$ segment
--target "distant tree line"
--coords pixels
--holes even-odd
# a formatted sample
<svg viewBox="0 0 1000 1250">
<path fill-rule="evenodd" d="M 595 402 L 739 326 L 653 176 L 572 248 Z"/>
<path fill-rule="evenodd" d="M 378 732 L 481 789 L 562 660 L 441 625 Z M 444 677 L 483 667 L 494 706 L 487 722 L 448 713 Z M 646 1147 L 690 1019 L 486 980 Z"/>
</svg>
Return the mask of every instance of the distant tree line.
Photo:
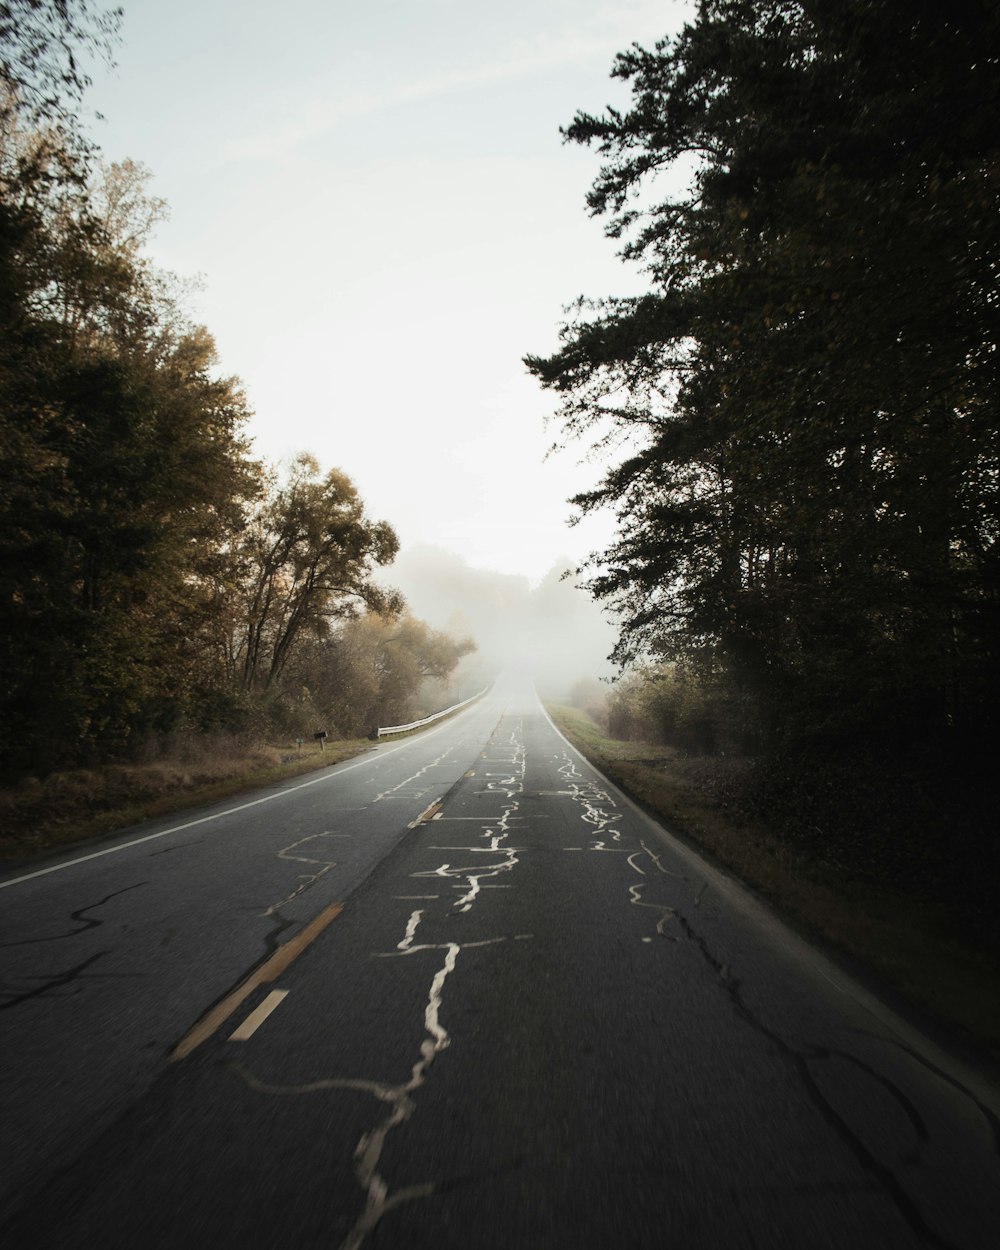
<svg viewBox="0 0 1000 1250">
<path fill-rule="evenodd" d="M 101 50 L 114 35 L 115 14 L 92 16 L 85 3 L 25 2 L 0 6 L 0 756 L 5 777 L 120 756 L 151 736 L 219 728 L 261 736 L 321 727 L 347 734 L 366 732 L 380 719 L 405 719 L 426 676 L 446 677 L 471 644 L 456 642 L 407 617 L 402 598 L 376 584 L 373 573 L 393 560 L 399 544 L 389 524 L 369 520 L 354 485 L 339 469 L 325 474 L 308 454 L 281 471 L 254 459 L 245 430 L 250 412 L 238 379 L 218 376 L 213 340 L 183 311 L 181 284 L 152 264 L 143 250 L 165 207 L 147 192 L 148 171 L 134 162 L 103 166 L 76 126 L 71 107 L 86 83 L 72 54 L 74 40 Z"/>
</svg>

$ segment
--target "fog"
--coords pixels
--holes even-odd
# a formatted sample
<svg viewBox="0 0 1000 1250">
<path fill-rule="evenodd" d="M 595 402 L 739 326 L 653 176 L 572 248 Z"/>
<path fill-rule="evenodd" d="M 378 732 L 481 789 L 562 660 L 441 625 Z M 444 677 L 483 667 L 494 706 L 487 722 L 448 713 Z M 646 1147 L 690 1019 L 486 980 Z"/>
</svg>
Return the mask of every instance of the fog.
<svg viewBox="0 0 1000 1250">
<path fill-rule="evenodd" d="M 571 561 L 558 561 L 536 586 L 527 578 L 470 566 L 460 556 L 431 546 L 419 545 L 403 550 L 384 575 L 385 582 L 401 590 L 413 615 L 457 637 L 472 637 L 478 651 L 464 660 L 458 676 L 461 695 L 472 694 L 474 684 L 504 671 L 521 673 L 533 679 L 544 694 L 564 698 L 578 680 L 611 676 L 615 670 L 607 658 L 616 640 L 616 630 L 592 599 L 570 579 L 561 579 Z"/>
</svg>

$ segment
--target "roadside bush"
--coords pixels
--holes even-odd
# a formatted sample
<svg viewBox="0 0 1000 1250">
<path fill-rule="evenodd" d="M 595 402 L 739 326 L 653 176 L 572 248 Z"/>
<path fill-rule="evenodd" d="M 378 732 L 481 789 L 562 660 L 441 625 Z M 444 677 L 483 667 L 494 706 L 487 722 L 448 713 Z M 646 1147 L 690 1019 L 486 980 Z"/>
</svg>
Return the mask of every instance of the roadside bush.
<svg viewBox="0 0 1000 1250">
<path fill-rule="evenodd" d="M 609 690 L 606 684 L 594 678 L 584 678 L 577 681 L 571 689 L 569 699 L 570 705 L 582 711 L 605 730 L 609 729 Z"/>
</svg>

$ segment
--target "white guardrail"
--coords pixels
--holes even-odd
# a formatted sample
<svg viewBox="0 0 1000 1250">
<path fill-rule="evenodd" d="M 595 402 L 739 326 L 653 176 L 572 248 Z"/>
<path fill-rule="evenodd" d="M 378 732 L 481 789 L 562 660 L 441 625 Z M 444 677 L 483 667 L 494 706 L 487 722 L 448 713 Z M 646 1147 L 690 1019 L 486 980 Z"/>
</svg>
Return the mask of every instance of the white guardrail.
<svg viewBox="0 0 1000 1250">
<path fill-rule="evenodd" d="M 377 728 L 376 733 L 378 739 L 398 734 L 405 733 L 430 724 L 454 713 L 478 699 L 488 691 L 488 685 L 474 695 L 452 706 L 419 720 L 407 724 Z"/>
</svg>

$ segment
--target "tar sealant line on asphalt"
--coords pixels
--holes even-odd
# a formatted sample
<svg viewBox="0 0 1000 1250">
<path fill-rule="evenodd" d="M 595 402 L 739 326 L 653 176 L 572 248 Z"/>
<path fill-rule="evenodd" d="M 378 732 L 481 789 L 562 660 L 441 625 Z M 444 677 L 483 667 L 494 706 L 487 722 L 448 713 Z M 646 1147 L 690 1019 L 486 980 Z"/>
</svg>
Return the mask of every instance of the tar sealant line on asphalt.
<svg viewBox="0 0 1000 1250">
<path fill-rule="evenodd" d="M 482 838 L 490 843 L 485 846 L 432 846 L 427 849 L 455 851 L 476 855 L 502 855 L 507 858 L 482 866 L 453 867 L 450 862 L 439 865 L 436 869 L 412 874 L 414 878 L 462 878 L 466 884 L 451 887 L 464 890 L 463 895 L 454 901 L 453 910 L 462 913 L 470 910 L 488 878 L 511 871 L 519 862 L 518 853 L 525 848 L 500 845 L 509 837 L 511 821 L 520 819 L 517 815 L 520 803 L 514 796 L 523 792 L 523 781 L 526 765 L 525 749 L 514 732 L 511 736 L 513 759 L 509 762 L 514 771 L 493 774 L 500 784 L 490 781 L 483 793 L 496 793 L 500 785 L 508 800 L 499 816 L 485 821 L 481 818 L 464 818 L 477 820 L 483 830 Z M 429 808 L 435 820 L 441 815 L 438 802 Z"/>
<path fill-rule="evenodd" d="M 656 924 L 656 933 L 661 937 L 668 937 L 664 930 L 665 926 L 671 917 L 677 914 L 676 909 L 662 904 L 648 903 L 643 900 L 642 895 L 647 883 L 644 882 L 628 886 L 631 905 L 650 909 L 659 912 L 660 916 Z M 650 940 L 644 937 L 643 941 Z"/>
<path fill-rule="evenodd" d="M 624 818 L 622 811 L 610 812 L 605 807 L 618 807 L 611 795 L 592 780 L 586 780 L 568 754 L 564 753 L 559 772 L 573 788 L 563 793 L 582 807 L 581 820 L 592 828 L 590 845 L 586 848 L 568 847 L 563 849 L 569 851 L 583 851 L 615 852 L 628 855 L 627 864 L 638 874 L 646 878 L 647 872 L 635 861 L 644 854 L 662 874 L 688 880 L 681 874 L 673 873 L 663 867 L 661 859 L 640 839 L 641 850 L 629 852 L 628 847 L 609 846 L 602 835 L 609 831 L 612 842 L 621 841 L 621 830 L 613 828 Z M 643 896 L 648 880 L 627 886 L 630 905 L 650 909 L 658 914 L 654 932 L 660 937 L 678 940 L 665 932 L 666 924 L 678 912 L 667 904 L 646 902 Z M 645 936 L 640 939 L 647 944 L 652 938 Z"/>
<path fill-rule="evenodd" d="M 366 1196 L 366 1206 L 342 1245 L 341 1250 L 358 1250 L 367 1235 L 388 1211 L 402 1202 L 432 1195 L 435 1187 L 432 1182 L 402 1188 L 394 1193 L 390 1192 L 388 1183 L 378 1170 L 388 1134 L 412 1115 L 416 1103 L 410 1097 L 424 1082 L 427 1071 L 439 1053 L 450 1045 L 450 1038 L 439 1019 L 444 983 L 455 967 L 460 948 L 456 943 L 449 943 L 443 965 L 434 975 L 424 1013 L 424 1027 L 429 1036 L 420 1043 L 420 1058 L 413 1066 L 410 1079 L 405 1086 L 395 1088 L 383 1101 L 389 1102 L 392 1109 L 387 1117 L 371 1131 L 362 1134 L 355 1151 L 355 1175 Z"/>
<path fill-rule="evenodd" d="M 566 794 L 584 806 L 583 822 L 594 827 L 594 835 L 610 831 L 611 840 L 618 843 L 621 839 L 621 830 L 612 828 L 623 819 L 623 812 L 609 812 L 599 805 L 602 801 L 616 808 L 617 805 L 609 794 L 592 780 L 585 779 L 568 754 L 564 753 L 564 762 L 557 770 L 572 787 Z M 609 850 L 601 839 L 590 848 L 596 850 Z"/>
<path fill-rule="evenodd" d="M 396 785 L 376 795 L 371 803 L 376 803 L 394 794 L 408 785 L 418 780 L 432 768 L 440 764 L 455 751 L 456 747 L 452 746 L 448 748 L 437 757 L 429 762 L 413 774 Z"/>
<path fill-rule="evenodd" d="M 319 866 L 317 872 L 310 874 L 302 874 L 302 883 L 284 898 L 270 905 L 263 914 L 266 917 L 271 916 L 311 887 L 324 875 L 336 866 L 336 861 L 323 860 L 301 855 L 289 854 L 305 844 L 332 835 L 321 833 L 306 836 L 294 842 L 277 853 L 277 858 L 291 861 Z"/>
<path fill-rule="evenodd" d="M 413 948 L 385 953 L 397 956 L 430 949 L 446 951 L 444 962 L 433 977 L 424 1011 L 424 1027 L 427 1035 L 420 1045 L 420 1057 L 413 1065 L 409 1080 L 400 1086 L 379 1081 L 351 1078 L 328 1078 L 296 1086 L 280 1086 L 262 1082 L 241 1066 L 235 1065 L 233 1069 L 250 1088 L 258 1092 L 275 1095 L 309 1094 L 329 1090 L 350 1090 L 367 1092 L 389 1108 L 387 1115 L 373 1128 L 362 1134 L 354 1151 L 354 1173 L 366 1199 L 364 1209 L 341 1246 L 341 1250 L 357 1250 L 384 1215 L 402 1203 L 433 1195 L 435 1188 L 434 1182 L 405 1186 L 393 1192 L 379 1169 L 387 1138 L 393 1130 L 410 1119 L 416 1107 L 413 1095 L 424 1083 L 427 1072 L 438 1054 L 450 1045 L 450 1037 L 439 1020 L 445 981 L 455 967 L 461 948 L 456 942 L 442 946 Z"/>
<path fill-rule="evenodd" d="M 532 934 L 515 934 L 459 944 L 455 942 L 420 944 L 415 941 L 424 913 L 422 909 L 414 909 L 408 917 L 403 936 L 393 951 L 373 952 L 377 958 L 419 958 L 429 952 L 444 952 L 444 962 L 433 975 L 424 1010 L 425 1036 L 420 1045 L 420 1058 L 414 1063 L 407 1083 L 393 1086 L 379 1081 L 350 1078 L 328 1078 L 296 1086 L 278 1086 L 264 1083 L 239 1064 L 232 1068 L 251 1089 L 274 1095 L 308 1094 L 328 1090 L 366 1091 L 389 1108 L 384 1118 L 359 1138 L 354 1154 L 354 1173 L 365 1198 L 365 1206 L 339 1250 L 357 1250 L 384 1215 L 401 1204 L 433 1195 L 438 1185 L 433 1181 L 405 1186 L 393 1191 L 380 1171 L 381 1159 L 389 1133 L 412 1117 L 416 1107 L 414 1095 L 423 1084 L 436 1057 L 452 1043 L 441 1021 L 444 987 L 462 951 L 512 941 L 531 941 Z M 456 849 L 506 853 L 508 859 L 499 864 L 454 870 L 449 864 L 413 876 L 464 877 L 469 887 L 464 898 L 457 901 L 467 911 L 482 887 L 479 878 L 512 868 L 517 861 L 512 849 L 498 844 L 510 834 L 509 824 L 519 804 L 511 794 L 500 818 L 481 823 L 492 846 Z M 517 742 L 521 780 L 524 775 L 524 749 Z M 440 895 L 400 896 L 400 898 L 435 899 Z M 504 777 L 505 782 L 523 787 L 513 775 Z"/>
<path fill-rule="evenodd" d="M 408 922 L 403 940 L 397 944 L 397 950 L 407 950 L 412 944 L 416 929 L 423 914 L 421 910 L 416 910 L 412 912 Z"/>
</svg>

